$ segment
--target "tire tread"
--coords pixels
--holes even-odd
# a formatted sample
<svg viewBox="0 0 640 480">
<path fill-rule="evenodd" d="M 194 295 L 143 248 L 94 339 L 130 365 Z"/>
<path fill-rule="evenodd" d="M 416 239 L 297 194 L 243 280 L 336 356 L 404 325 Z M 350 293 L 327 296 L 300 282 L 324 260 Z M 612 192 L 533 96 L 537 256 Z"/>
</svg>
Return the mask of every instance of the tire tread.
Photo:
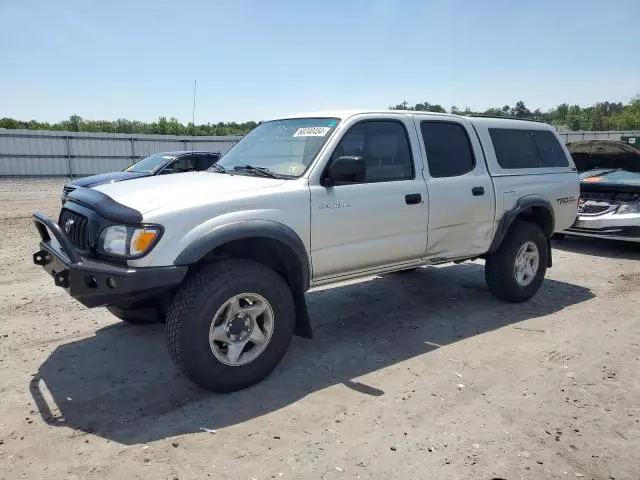
<svg viewBox="0 0 640 480">
<path fill-rule="evenodd" d="M 271 284 L 280 282 L 279 287 L 289 289 L 284 280 L 274 272 L 258 262 L 242 259 L 228 259 L 203 266 L 192 273 L 178 291 L 169 309 L 166 322 L 166 332 L 167 346 L 171 357 L 176 366 L 189 378 L 196 383 L 211 390 L 221 392 L 234 391 L 247 385 L 243 385 L 239 387 L 229 382 L 227 386 L 223 380 L 214 384 L 196 373 L 193 368 L 189 368 L 182 348 L 185 322 L 198 316 L 199 310 L 206 298 L 202 293 L 215 291 L 218 286 L 224 285 L 229 281 L 248 274 L 253 278 L 260 277 Z M 289 337 L 284 348 L 288 347 L 293 330 L 295 315 L 291 320 L 291 326 L 287 325 Z M 290 305 L 285 306 L 293 312 L 293 301 L 291 296 Z M 287 319 L 278 319 L 285 322 Z"/>
<path fill-rule="evenodd" d="M 516 221 L 498 249 L 487 258 L 485 265 L 485 280 L 490 290 L 496 297 L 509 302 L 522 302 L 531 298 L 538 290 L 546 273 L 548 256 L 546 238 L 540 227 L 533 222 Z M 514 256 L 516 251 L 525 239 L 536 242 L 540 254 L 538 272 L 532 283 L 526 287 L 520 287 L 512 277 Z"/>
</svg>

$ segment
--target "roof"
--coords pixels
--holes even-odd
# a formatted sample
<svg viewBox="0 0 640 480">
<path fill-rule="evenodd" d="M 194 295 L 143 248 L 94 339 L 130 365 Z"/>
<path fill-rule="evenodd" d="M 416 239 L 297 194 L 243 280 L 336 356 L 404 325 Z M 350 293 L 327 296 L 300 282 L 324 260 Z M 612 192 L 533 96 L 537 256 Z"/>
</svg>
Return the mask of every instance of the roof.
<svg viewBox="0 0 640 480">
<path fill-rule="evenodd" d="M 432 115 L 458 117 L 456 115 L 441 113 L 407 110 L 372 109 L 346 109 L 342 110 L 333 110 L 310 112 L 301 113 L 281 116 L 276 119 L 303 118 L 307 118 L 311 117 L 322 118 L 334 118 L 345 119 L 356 115 L 367 114 L 387 114 L 391 113 L 400 114 L 409 114 Z"/>
<path fill-rule="evenodd" d="M 391 113 L 396 114 L 445 117 L 456 118 L 463 118 L 475 124 L 482 124 L 488 127 L 503 125 L 507 122 L 511 125 L 518 125 L 524 128 L 540 128 L 545 126 L 553 128 L 547 124 L 525 119 L 517 119 L 502 117 L 465 116 L 446 113 L 406 110 L 372 109 L 348 109 L 346 110 L 334 110 L 310 112 L 278 117 L 278 119 L 303 118 L 334 118 L 345 119 L 356 115 L 367 114 L 387 114 Z"/>
<path fill-rule="evenodd" d="M 556 130 L 552 126 L 546 123 L 532 120 L 515 118 L 501 117 L 467 116 L 466 118 L 474 124 L 483 126 L 486 128 L 504 128 L 506 123 L 510 128 L 519 129 L 548 130 Z"/>
<path fill-rule="evenodd" d="M 193 151 L 183 150 L 181 151 L 177 151 L 157 152 L 156 154 L 160 155 L 177 157 L 188 154 L 218 154 L 218 152 L 208 151 L 199 151 L 195 150 Z"/>
</svg>

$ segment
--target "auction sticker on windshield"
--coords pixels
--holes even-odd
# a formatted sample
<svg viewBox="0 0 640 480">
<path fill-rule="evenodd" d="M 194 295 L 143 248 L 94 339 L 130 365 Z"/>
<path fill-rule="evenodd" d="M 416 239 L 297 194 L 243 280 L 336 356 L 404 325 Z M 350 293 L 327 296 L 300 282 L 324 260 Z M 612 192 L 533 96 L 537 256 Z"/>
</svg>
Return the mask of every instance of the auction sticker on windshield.
<svg viewBox="0 0 640 480">
<path fill-rule="evenodd" d="M 329 127 L 305 127 L 301 128 L 298 128 L 293 135 L 293 137 L 314 136 L 324 136 L 332 129 Z"/>
</svg>

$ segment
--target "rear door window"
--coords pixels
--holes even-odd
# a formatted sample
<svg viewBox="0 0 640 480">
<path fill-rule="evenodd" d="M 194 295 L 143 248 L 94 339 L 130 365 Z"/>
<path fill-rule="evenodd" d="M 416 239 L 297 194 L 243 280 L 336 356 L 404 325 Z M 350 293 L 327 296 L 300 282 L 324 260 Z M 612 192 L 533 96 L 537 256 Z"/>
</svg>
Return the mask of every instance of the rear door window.
<svg viewBox="0 0 640 480">
<path fill-rule="evenodd" d="M 489 131 L 494 147 L 498 163 L 503 169 L 518 169 L 560 167 L 567 167 L 569 164 L 563 149 L 554 134 L 547 130 L 508 129 L 492 128 Z"/>
<path fill-rule="evenodd" d="M 420 126 L 425 148 L 429 173 L 433 178 L 452 177 L 463 175 L 473 170 L 475 166 L 475 160 L 469 138 L 465 129 L 461 124 L 453 122 L 435 121 L 423 121 Z"/>
<path fill-rule="evenodd" d="M 179 173 L 195 171 L 196 169 L 196 164 L 197 158 L 194 156 L 185 156 L 179 158 L 172 163 L 170 167 L 174 173 Z"/>
<path fill-rule="evenodd" d="M 215 155 L 206 155 L 202 154 L 204 155 L 199 155 L 197 161 L 197 170 L 200 171 L 206 170 L 212 166 L 216 161 L 218 157 Z"/>
</svg>

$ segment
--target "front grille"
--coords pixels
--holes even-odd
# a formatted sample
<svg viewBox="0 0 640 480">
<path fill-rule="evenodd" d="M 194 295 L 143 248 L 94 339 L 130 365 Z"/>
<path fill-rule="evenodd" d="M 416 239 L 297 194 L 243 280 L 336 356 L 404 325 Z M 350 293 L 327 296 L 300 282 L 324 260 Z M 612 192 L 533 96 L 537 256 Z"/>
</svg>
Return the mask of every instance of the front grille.
<svg viewBox="0 0 640 480">
<path fill-rule="evenodd" d="M 70 185 L 66 185 L 64 186 L 63 187 L 63 192 L 66 196 L 67 195 L 75 190 L 75 187 L 69 186 Z"/>
<path fill-rule="evenodd" d="M 578 213 L 581 215 L 592 215 L 590 216 L 601 215 L 613 211 L 617 208 L 617 205 L 609 203 L 605 201 L 601 201 L 587 200 L 582 199 L 578 206 Z"/>
<path fill-rule="evenodd" d="M 82 215 L 66 209 L 62 209 L 60 215 L 58 224 L 67 235 L 73 244 L 77 247 L 84 250 L 88 248 L 88 237 L 87 232 L 88 228 L 88 219 Z"/>
<path fill-rule="evenodd" d="M 610 208 L 610 204 L 594 204 L 586 203 L 583 209 L 583 213 L 588 214 L 597 214 L 602 213 L 606 211 Z"/>
</svg>

